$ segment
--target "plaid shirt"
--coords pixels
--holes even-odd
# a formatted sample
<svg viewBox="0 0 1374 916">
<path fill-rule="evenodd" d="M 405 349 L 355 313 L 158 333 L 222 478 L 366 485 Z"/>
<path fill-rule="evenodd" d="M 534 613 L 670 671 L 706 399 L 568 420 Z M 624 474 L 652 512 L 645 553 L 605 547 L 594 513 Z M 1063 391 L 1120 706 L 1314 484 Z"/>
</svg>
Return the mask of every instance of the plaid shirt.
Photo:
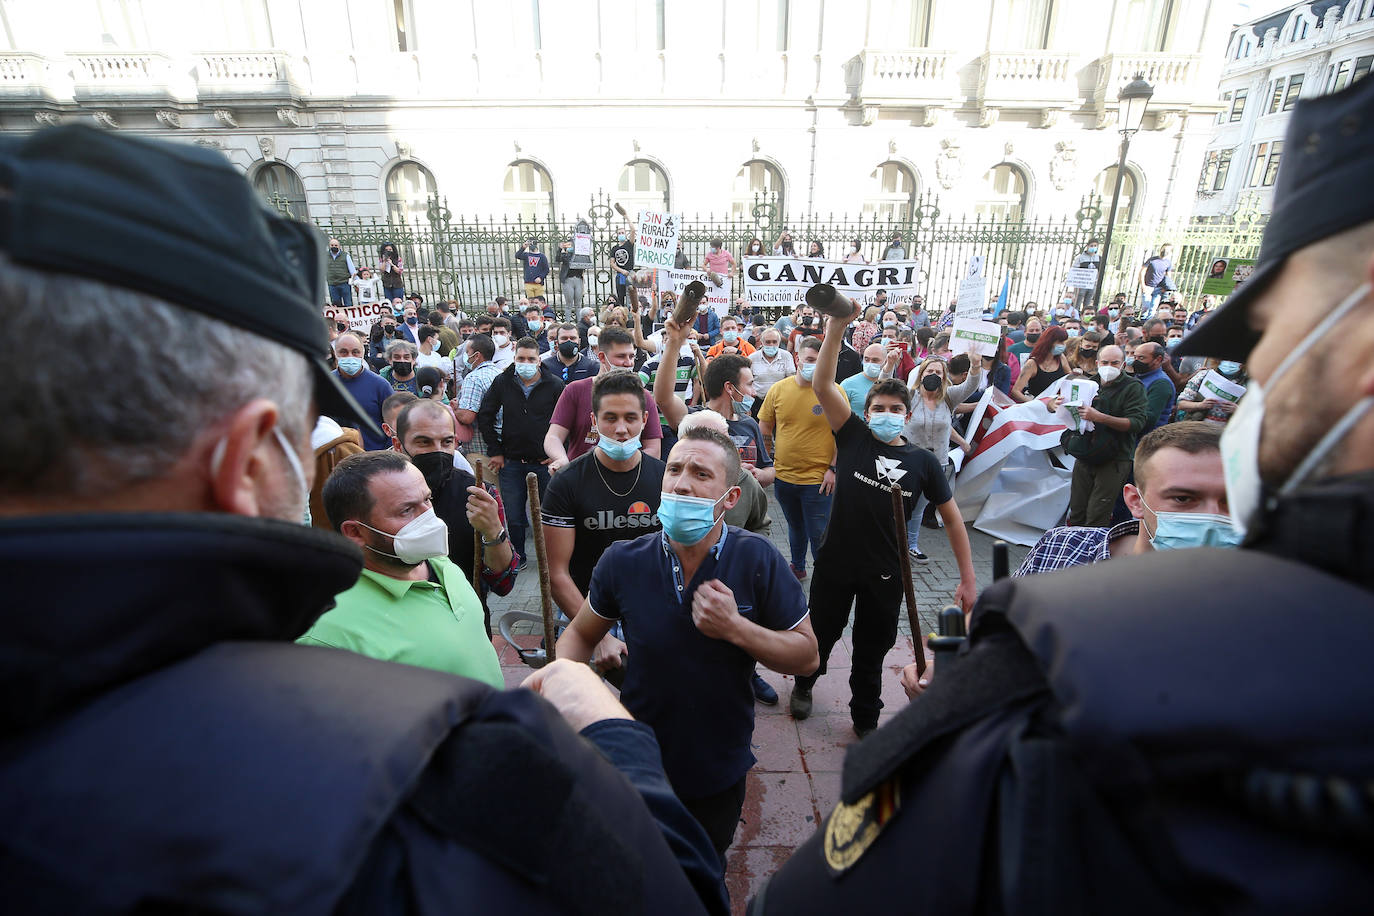
<svg viewBox="0 0 1374 916">
<path fill-rule="evenodd" d="M 1110 543 L 1118 538 L 1138 535 L 1140 520 L 1132 519 L 1110 528 L 1074 527 L 1055 527 L 1046 532 L 1028 554 L 1014 576 L 1021 577 L 1082 565 L 1088 565 L 1110 559 Z"/>
</svg>

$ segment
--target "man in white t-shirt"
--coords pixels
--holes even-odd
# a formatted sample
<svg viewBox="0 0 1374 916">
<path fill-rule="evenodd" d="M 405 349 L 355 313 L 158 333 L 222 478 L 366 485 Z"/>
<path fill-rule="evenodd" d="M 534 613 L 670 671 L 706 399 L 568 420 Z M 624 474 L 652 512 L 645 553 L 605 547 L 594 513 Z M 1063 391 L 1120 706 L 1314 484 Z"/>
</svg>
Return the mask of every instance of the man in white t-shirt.
<svg viewBox="0 0 1374 916">
<path fill-rule="evenodd" d="M 447 381 L 454 377 L 454 364 L 452 358 L 442 356 L 438 351 L 439 341 L 439 329 L 428 325 L 420 327 L 417 333 L 419 341 L 419 351 L 415 358 L 415 370 L 428 366 L 437 369 Z"/>
<path fill-rule="evenodd" d="M 503 370 L 514 363 L 515 347 L 515 342 L 512 338 L 510 320 L 503 315 L 493 320 L 491 337 L 495 348 L 495 353 L 491 360 L 492 364 L 499 370 Z"/>
</svg>

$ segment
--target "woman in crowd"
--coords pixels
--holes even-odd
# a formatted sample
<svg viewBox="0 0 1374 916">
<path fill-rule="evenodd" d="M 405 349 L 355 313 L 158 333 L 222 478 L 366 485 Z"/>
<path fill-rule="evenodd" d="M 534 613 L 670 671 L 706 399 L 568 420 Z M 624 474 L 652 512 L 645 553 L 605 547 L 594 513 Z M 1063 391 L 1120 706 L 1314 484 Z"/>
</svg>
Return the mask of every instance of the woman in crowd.
<svg viewBox="0 0 1374 916">
<path fill-rule="evenodd" d="M 1247 386 L 1248 376 L 1242 363 L 1231 361 L 1220 361 L 1209 357 L 1201 368 L 1191 376 L 1178 398 L 1178 418 L 1182 420 L 1205 420 L 1221 424 L 1227 423 L 1239 403 L 1204 395 L 1202 383 L 1207 374 L 1214 369 L 1228 381 L 1243 387 Z"/>
<path fill-rule="evenodd" d="M 856 238 L 851 241 L 844 259 L 844 263 L 851 264 L 867 264 L 870 262 L 861 254 L 861 240 Z"/>
<path fill-rule="evenodd" d="M 394 243 L 388 241 L 382 243 L 379 249 L 379 258 L 377 266 L 377 273 L 381 280 L 385 297 L 389 300 L 404 298 L 403 259 Z"/>
<path fill-rule="evenodd" d="M 909 443 L 933 453 L 945 471 L 947 480 L 952 474 L 952 465 L 948 459 L 950 441 L 954 442 L 967 453 L 971 450 L 966 440 L 951 427 L 951 411 L 946 398 L 948 386 L 947 365 L 943 360 L 933 357 L 924 359 L 915 372 L 919 384 L 913 391 L 911 410 L 902 434 Z M 928 501 L 922 494 L 907 524 L 908 545 L 911 558 L 923 564 L 930 558 L 920 550 L 919 541 L 922 517 Z"/>
<path fill-rule="evenodd" d="M 744 257 L 761 257 L 765 255 L 764 243 L 759 237 L 753 237 L 744 249 Z"/>
<path fill-rule="evenodd" d="M 795 249 L 795 245 L 790 232 L 784 231 L 780 236 L 774 247 L 773 252 L 774 256 L 796 257 L 797 253 Z"/>
<path fill-rule="evenodd" d="M 922 327 L 917 329 L 915 333 L 917 342 L 914 356 L 918 359 L 924 359 L 929 356 L 936 355 L 932 352 L 931 347 L 936 335 L 935 331 L 929 327 Z"/>
<path fill-rule="evenodd" d="M 982 356 L 982 368 L 986 376 L 986 383 L 984 387 L 994 387 L 1005 394 L 1011 394 L 1011 373 L 1007 361 L 1007 340 L 1005 336 L 999 339 L 997 351 L 993 356 Z"/>
<path fill-rule="evenodd" d="M 1061 327 L 1053 325 L 1044 331 L 1032 350 L 1014 389 L 1009 392 L 1015 401 L 1024 402 L 1037 398 L 1071 372 L 1072 366 L 1066 356 L 1068 333 Z M 1005 347 L 1005 337 L 1001 345 Z"/>
<path fill-rule="evenodd" d="M 825 258 L 824 248 L 821 242 L 813 240 L 809 243 L 807 257 L 810 258 Z"/>
</svg>

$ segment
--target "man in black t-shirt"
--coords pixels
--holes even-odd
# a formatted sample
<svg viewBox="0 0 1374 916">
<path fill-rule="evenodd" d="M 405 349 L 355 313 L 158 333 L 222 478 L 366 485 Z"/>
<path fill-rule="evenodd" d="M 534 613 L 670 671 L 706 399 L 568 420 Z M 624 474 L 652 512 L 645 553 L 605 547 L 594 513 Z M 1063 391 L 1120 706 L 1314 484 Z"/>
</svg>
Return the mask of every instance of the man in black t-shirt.
<svg viewBox="0 0 1374 916">
<path fill-rule="evenodd" d="M 831 515 L 817 555 L 809 599 L 820 655 L 820 667 L 814 675 L 797 677 L 790 703 L 792 717 L 803 720 L 811 713 L 811 687 L 825 671 L 828 656 L 848 621 L 850 605 L 854 605 L 850 708 L 855 731 L 862 738 L 876 729 L 883 704 L 880 697 L 883 661 L 896 639 L 904 592 L 899 539 L 890 488 L 894 482 L 902 488 L 905 521 L 909 520 L 918 497 L 925 494 L 942 517 L 962 578 L 954 597 L 967 613 L 977 597 L 969 538 L 937 457 L 907 441 L 900 435 L 910 410 L 910 394 L 905 385 L 891 378 L 875 382 L 866 397 L 863 419 L 853 413 L 847 395 L 834 384 L 839 347 L 845 327 L 855 316 L 846 319 L 832 318 L 815 370 L 812 387 L 836 437 L 836 483 Z M 919 633 L 913 633 L 914 650 L 924 652 Z"/>
<path fill-rule="evenodd" d="M 555 602 L 569 618 L 576 615 L 584 602 L 596 562 L 611 544 L 662 529 L 657 516 L 665 463 L 643 453 L 639 445 L 646 415 L 646 396 L 637 374 L 620 369 L 600 375 L 593 384 L 592 405 L 599 441 L 595 448 L 571 462 L 551 479 L 542 504 L 552 594 Z M 609 633 L 598 647 L 593 661 L 614 667 L 620 666 L 625 644 Z"/>
</svg>

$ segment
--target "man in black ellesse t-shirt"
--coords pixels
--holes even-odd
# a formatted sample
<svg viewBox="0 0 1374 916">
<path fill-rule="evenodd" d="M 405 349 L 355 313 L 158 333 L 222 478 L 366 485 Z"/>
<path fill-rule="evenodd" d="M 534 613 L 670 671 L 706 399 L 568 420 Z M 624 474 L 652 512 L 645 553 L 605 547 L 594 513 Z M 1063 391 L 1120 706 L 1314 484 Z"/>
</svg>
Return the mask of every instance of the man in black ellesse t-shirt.
<svg viewBox="0 0 1374 916">
<path fill-rule="evenodd" d="M 611 544 L 662 529 L 657 516 L 665 463 L 641 452 L 640 441 L 646 414 L 646 394 L 638 376 L 626 370 L 605 372 L 593 382 L 592 405 L 599 445 L 558 471 L 551 480 L 541 507 L 548 550 L 551 589 L 554 601 L 570 619 L 579 611 L 587 593 L 595 564 Z"/>
</svg>

